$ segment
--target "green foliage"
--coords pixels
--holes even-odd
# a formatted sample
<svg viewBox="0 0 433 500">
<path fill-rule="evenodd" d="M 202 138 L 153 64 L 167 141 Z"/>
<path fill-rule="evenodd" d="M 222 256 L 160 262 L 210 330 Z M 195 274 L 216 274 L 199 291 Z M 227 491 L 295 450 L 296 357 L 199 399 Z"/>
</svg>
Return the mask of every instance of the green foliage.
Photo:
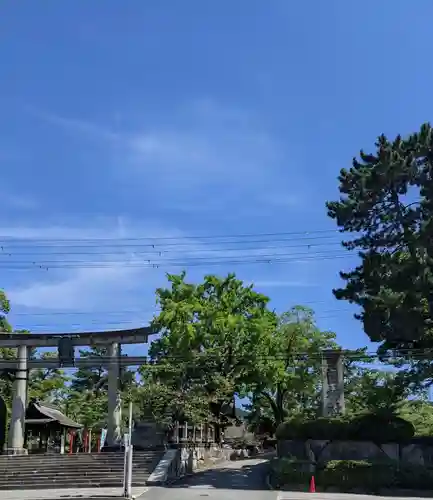
<svg viewBox="0 0 433 500">
<path fill-rule="evenodd" d="M 368 414 L 355 418 L 350 422 L 349 429 L 349 434 L 352 439 L 368 441 L 372 441 L 378 443 L 394 442 L 401 443 L 409 440 L 414 436 L 415 432 L 414 426 L 409 422 L 400 417 L 394 415 L 387 412 L 376 412 L 378 413 Z"/>
<path fill-rule="evenodd" d="M 76 392 L 89 391 L 97 395 L 102 391 L 106 390 L 108 381 L 106 366 L 106 361 L 104 361 L 108 355 L 106 347 L 91 347 L 90 349 L 84 350 L 85 349 L 79 351 L 79 356 L 85 358 L 90 357 L 101 358 L 101 362 L 98 366 L 79 368 L 76 372 L 71 385 L 71 391 Z"/>
<path fill-rule="evenodd" d="M 331 488 L 340 492 L 375 493 L 388 489 L 395 490 L 400 489 L 429 490 L 433 489 L 433 470 L 417 465 L 405 464 L 401 465 L 390 460 L 382 462 L 373 462 L 362 460 L 333 460 L 315 470 L 316 485 L 320 491 L 325 491 Z M 271 469 L 271 480 L 274 487 L 279 488 L 290 486 L 291 489 L 298 489 L 307 491 L 311 475 L 309 462 L 295 460 L 288 458 L 284 458 L 273 461 Z"/>
<path fill-rule="evenodd" d="M 408 422 L 409 422 L 414 426 L 416 436 L 433 436 L 433 406 L 430 402 L 417 400 L 413 400 L 409 401 L 405 401 L 398 410 L 398 415 Z"/>
<path fill-rule="evenodd" d="M 355 366 L 345 381 L 346 414 L 355 415 L 362 413 L 383 412 L 394 414 L 403 403 L 410 393 L 409 388 L 401 382 L 399 374 L 366 367 Z"/>
<path fill-rule="evenodd" d="M 284 458 L 278 459 L 271 462 L 270 477 L 270 482 L 274 488 L 280 488 L 286 485 L 291 487 L 299 485 L 303 489 L 308 492 L 308 487 L 312 474 L 311 470 L 313 466 L 309 461 L 303 461 L 285 457 Z"/>
<path fill-rule="evenodd" d="M 7 320 L 7 315 L 10 311 L 10 304 L 4 291 L 0 289 L 0 332 L 8 333 L 12 331 L 12 329 L 8 321 Z"/>
<path fill-rule="evenodd" d="M 108 404 L 108 397 L 106 392 L 100 391 L 96 394 L 91 390 L 69 392 L 59 405 L 59 409 L 72 419 L 88 428 L 99 428 L 103 427 L 107 424 Z"/>
<path fill-rule="evenodd" d="M 327 463 L 323 469 L 319 470 L 317 480 L 320 485 L 325 488 L 336 487 L 341 491 L 345 492 L 353 490 L 360 490 L 371 493 L 375 493 L 384 488 L 391 488 L 397 486 L 398 469 L 395 463 L 375 463 L 359 460 L 335 460 Z"/>
<path fill-rule="evenodd" d="M 378 443 L 397 442 L 403 442 L 412 438 L 414 434 L 414 428 L 412 424 L 399 417 L 390 415 L 372 414 L 368 414 L 351 419 L 327 418 L 319 418 L 309 421 L 295 419 L 284 422 L 277 428 L 276 435 L 277 439 L 282 440 L 306 440 L 310 439 L 335 441 L 338 440 L 361 441 L 370 441 Z"/>
<path fill-rule="evenodd" d="M 349 250 L 359 250 L 361 262 L 354 270 L 340 273 L 346 287 L 333 291 L 337 299 L 349 301 L 360 306 L 361 310 L 359 317 L 363 323 L 364 330 L 371 340 L 382 342 L 381 353 L 395 348 L 405 359 L 413 359 L 421 371 L 417 373 L 420 379 L 430 377 L 433 373 L 430 360 L 417 359 L 409 350 L 415 348 L 429 348 L 433 346 L 432 312 L 433 308 L 433 241 L 431 237 L 433 229 L 433 183 L 430 172 L 433 167 L 432 161 L 433 130 L 429 124 L 424 124 L 419 131 L 404 139 L 398 136 L 391 142 L 383 135 L 377 139 L 375 154 L 360 153 L 360 160 L 354 159 L 351 170 L 342 169 L 339 178 L 340 201 L 327 202 L 328 213 L 336 222 L 342 232 L 351 233 L 354 238 L 342 244 Z"/>
<path fill-rule="evenodd" d="M 276 432 L 277 439 L 282 440 L 303 440 L 314 439 L 337 440 L 343 440 L 348 438 L 348 424 L 346 421 L 336 418 L 328 418 L 322 417 L 314 420 L 292 419 L 280 424 Z"/>
<path fill-rule="evenodd" d="M 66 374 L 64 370 L 57 368 L 51 369 L 44 369 L 35 369 L 30 371 L 29 380 L 28 395 L 29 399 L 34 398 L 38 400 L 48 402 L 54 404 L 59 404 L 63 400 L 67 393 L 68 388 L 65 385 L 71 380 Z M 50 359 L 57 358 L 57 352 L 44 352 L 38 357 L 41 359 Z"/>
<path fill-rule="evenodd" d="M 252 388 L 252 400 L 250 422 L 258 428 L 266 428 L 273 433 L 278 425 L 289 416 L 301 416 L 305 418 L 316 416 L 320 405 L 321 381 L 322 369 L 320 351 L 327 349 L 337 348 L 334 332 L 321 331 L 315 324 L 313 310 L 304 307 L 296 306 L 279 317 L 277 328 L 272 332 L 268 342 L 267 356 L 262 356 Z"/>
<path fill-rule="evenodd" d="M 227 422 L 226 408 L 232 404 L 235 394 L 244 394 L 255 380 L 264 358 L 271 333 L 276 327 L 276 315 L 267 309 L 268 298 L 254 291 L 251 286 L 246 286 L 232 274 L 222 278 L 207 275 L 202 284 L 190 284 L 185 281 L 185 272 L 180 275 L 168 275 L 170 288 L 157 290 L 157 298 L 161 311 L 152 324 L 161 333 L 161 337 L 152 343 L 149 353 L 153 364 L 141 368 L 141 372 L 145 381 L 164 385 L 165 397 L 171 397 L 176 415 L 195 420 L 197 417 L 211 419 L 219 425 Z M 160 404 L 164 411 L 166 407 Z M 189 406 L 188 412 L 184 406 Z"/>
</svg>

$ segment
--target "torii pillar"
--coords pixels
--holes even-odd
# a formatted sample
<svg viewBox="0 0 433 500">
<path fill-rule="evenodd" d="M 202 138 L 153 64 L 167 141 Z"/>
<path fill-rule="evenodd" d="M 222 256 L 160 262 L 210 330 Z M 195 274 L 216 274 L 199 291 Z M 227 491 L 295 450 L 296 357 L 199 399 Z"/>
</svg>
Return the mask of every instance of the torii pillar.
<svg viewBox="0 0 433 500">
<path fill-rule="evenodd" d="M 25 417 L 27 405 L 28 360 L 27 345 L 18 345 L 17 350 L 18 357 L 17 364 L 16 377 L 14 382 L 14 386 L 11 418 L 8 435 L 8 443 L 5 449 L 5 453 L 9 455 L 22 455 L 27 454 L 27 450 L 24 446 Z"/>
<path fill-rule="evenodd" d="M 116 446 L 120 437 L 121 411 L 118 390 L 119 360 L 119 344 L 139 344 L 147 342 L 149 335 L 155 333 L 152 327 L 141 327 L 135 329 L 101 332 L 64 333 L 52 334 L 40 333 L 32 334 L 12 333 L 14 334 L 0 332 L 0 347 L 16 347 L 18 358 L 16 359 L 2 361 L 2 367 L 12 370 L 17 374 L 14 383 L 14 395 L 12 405 L 12 411 L 8 435 L 8 443 L 4 450 L 6 454 L 14 455 L 27 454 L 27 450 L 24 447 L 25 417 L 27 405 L 27 397 L 28 375 L 30 369 L 46 367 L 55 368 L 59 366 L 59 359 L 45 360 L 28 360 L 28 348 L 49 347 L 58 347 L 62 338 L 67 337 L 71 340 L 74 346 L 99 345 L 107 346 L 109 354 L 108 371 L 108 387 L 109 407 L 107 438 L 107 445 Z M 100 366 L 100 357 L 78 359 L 66 361 L 63 365 L 71 367 L 82 366 Z M 123 361 L 126 366 L 140 366 L 146 362 L 146 356 L 132 356 Z"/>
<path fill-rule="evenodd" d="M 116 447 L 119 443 L 121 439 L 121 403 L 119 389 L 119 377 L 120 373 L 119 354 L 119 344 L 114 342 L 109 345 L 108 350 L 109 362 L 107 369 L 108 373 L 108 407 L 107 430 L 107 447 Z"/>
</svg>

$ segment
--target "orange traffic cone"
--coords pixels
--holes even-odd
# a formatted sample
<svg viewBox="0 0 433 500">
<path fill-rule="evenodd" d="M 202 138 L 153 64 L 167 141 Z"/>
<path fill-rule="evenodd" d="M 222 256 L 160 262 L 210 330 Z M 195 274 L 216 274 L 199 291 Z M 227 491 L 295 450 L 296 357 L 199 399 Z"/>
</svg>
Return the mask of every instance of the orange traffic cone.
<svg viewBox="0 0 433 500">
<path fill-rule="evenodd" d="M 315 483 L 315 477 L 313 476 L 312 475 L 310 483 L 309 490 L 310 493 L 314 493 L 316 492 Z"/>
</svg>

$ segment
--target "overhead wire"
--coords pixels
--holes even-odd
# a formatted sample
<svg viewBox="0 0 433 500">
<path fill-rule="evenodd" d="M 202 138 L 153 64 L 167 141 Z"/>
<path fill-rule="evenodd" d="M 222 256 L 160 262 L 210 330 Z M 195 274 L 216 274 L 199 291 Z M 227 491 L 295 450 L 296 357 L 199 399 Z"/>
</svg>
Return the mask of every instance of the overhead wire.
<svg viewBox="0 0 433 500">
<path fill-rule="evenodd" d="M 104 268 L 114 266 L 151 268 L 170 267 L 236 265 L 250 265 L 285 264 L 307 260 L 325 260 L 347 258 L 353 255 L 341 246 L 341 241 L 335 240 L 338 230 L 318 230 L 314 231 L 302 231 L 229 235 L 179 236 L 163 237 L 79 239 L 42 239 L 32 238 L 27 240 L 0 237 L 0 269 L 16 270 L 39 269 Z M 289 247 L 299 251 L 285 252 Z"/>
<path fill-rule="evenodd" d="M 414 360 L 433 359 L 433 349 L 429 348 L 425 349 L 408 348 L 404 348 L 387 354 L 379 355 L 374 351 L 359 352 L 358 350 L 335 349 L 333 352 L 341 352 L 343 360 L 363 362 L 370 364 L 375 360 L 384 362 L 404 357 Z M 310 360 L 317 361 L 325 359 L 323 350 L 315 353 L 305 351 L 294 353 L 290 355 L 283 353 L 279 355 L 262 355 L 253 358 L 257 361 L 275 361 L 291 359 L 294 361 L 306 361 Z M 165 355 L 160 358 L 154 359 L 147 355 L 141 356 L 147 359 L 145 364 L 161 366 L 163 361 L 168 362 L 193 362 L 202 359 L 211 361 L 213 358 L 205 353 L 200 354 L 194 353 L 192 356 L 178 355 Z M 110 363 L 113 359 L 109 356 L 95 356 L 92 358 L 103 364 Z M 16 359 L 0 359 L 0 365 L 3 363 L 9 363 Z M 129 354 L 123 354 L 122 358 L 126 360 Z M 250 364 L 246 360 L 245 365 Z M 240 360 L 238 365 L 242 364 Z M 83 358 L 88 359 L 85 355 Z M 216 360 L 221 358 L 215 357 Z"/>
<path fill-rule="evenodd" d="M 137 268 L 186 267 L 201 267 L 227 265 L 257 265 L 298 263 L 315 260 L 320 261 L 339 259 L 345 259 L 356 256 L 344 252 L 337 254 L 307 254 L 302 255 L 280 254 L 276 253 L 272 254 L 254 255 L 224 256 L 217 259 L 210 259 L 206 257 L 193 257 L 182 259 L 163 259 L 155 260 L 147 259 L 140 261 L 114 261 L 116 260 L 108 261 L 39 261 L 35 259 L 27 261 L 18 261 L 0 262 L 0 268 L 14 270 L 27 269 L 35 267 L 39 267 L 45 269 L 67 269 L 96 268 L 100 269 L 114 267 L 112 266 Z"/>
<path fill-rule="evenodd" d="M 293 231 L 289 232 L 257 233 L 213 234 L 195 235 L 159 236 L 133 237 L 125 238 L 126 237 L 103 238 L 87 238 L 83 237 L 79 238 L 41 238 L 11 237 L 0 234 L 0 241 L 16 242 L 24 244 L 30 240 L 34 242 L 55 243 L 88 242 L 93 242 L 99 244 L 100 242 L 117 241 L 121 240 L 126 241 L 157 241 L 188 240 L 204 240 L 236 238 L 241 239 L 255 237 L 272 237 L 272 238 L 284 236 L 301 236 L 327 234 L 335 234 L 340 232 L 339 230 L 329 229 L 323 229 L 321 230 Z"/>
</svg>

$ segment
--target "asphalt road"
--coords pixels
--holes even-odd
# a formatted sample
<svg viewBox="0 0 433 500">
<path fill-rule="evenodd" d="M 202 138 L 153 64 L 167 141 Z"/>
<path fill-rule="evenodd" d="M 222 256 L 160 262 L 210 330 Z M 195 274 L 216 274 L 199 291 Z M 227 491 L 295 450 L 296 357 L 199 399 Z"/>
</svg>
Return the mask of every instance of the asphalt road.
<svg viewBox="0 0 433 500">
<path fill-rule="evenodd" d="M 336 493 L 318 493 L 279 491 L 272 491 L 268 489 L 265 481 L 268 467 L 268 461 L 264 459 L 249 459 L 227 463 L 206 471 L 196 473 L 171 486 L 150 488 L 138 500 L 311 500 L 313 495 L 314 500 L 396 500 L 392 497 L 382 497 L 367 495 Z M 414 497 L 401 497 L 397 500 L 422 500 Z"/>
<path fill-rule="evenodd" d="M 353 494 L 292 492 L 272 491 L 268 489 L 265 481 L 268 468 L 268 460 L 255 458 L 227 463 L 208 470 L 196 473 L 172 485 L 165 487 L 133 488 L 133 495 L 139 500 L 311 500 L 311 495 L 317 500 L 396 500 L 391 497 L 383 497 Z M 121 493 L 120 488 L 100 488 L 102 489 L 50 490 L 23 490 L 4 492 L 0 492 L 0 500 L 70 500 L 74 499 L 87 500 L 118 500 Z M 399 500 L 421 500 L 413 497 L 400 497 Z"/>
<path fill-rule="evenodd" d="M 151 487 L 139 500 L 202 500 L 206 498 L 210 500 L 239 500 L 243 499 L 254 500 L 276 500 L 277 492 L 269 491 L 265 481 L 269 462 L 265 459 L 248 459 L 246 460 L 230 462 L 202 472 L 198 472 L 168 487 Z"/>
</svg>

